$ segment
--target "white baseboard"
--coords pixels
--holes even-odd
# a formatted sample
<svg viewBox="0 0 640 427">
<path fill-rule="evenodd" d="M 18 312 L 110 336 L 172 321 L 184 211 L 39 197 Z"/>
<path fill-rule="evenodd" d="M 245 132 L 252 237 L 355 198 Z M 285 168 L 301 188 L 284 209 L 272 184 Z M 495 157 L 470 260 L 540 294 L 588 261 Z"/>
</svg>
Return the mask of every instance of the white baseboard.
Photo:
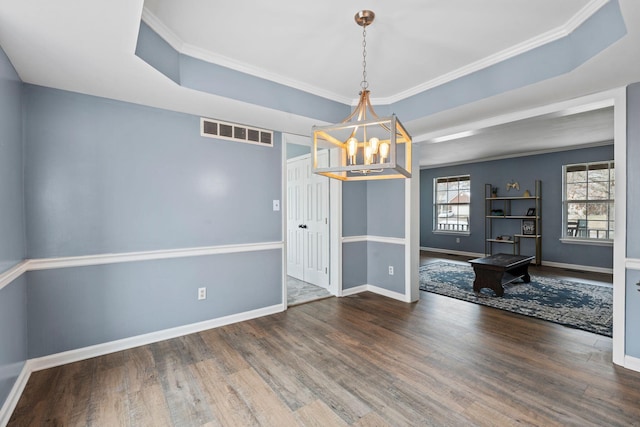
<svg viewBox="0 0 640 427">
<path fill-rule="evenodd" d="M 640 358 L 633 357 L 631 356 L 625 355 L 624 362 L 624 367 L 631 370 L 635 371 L 640 372 Z"/>
<path fill-rule="evenodd" d="M 111 353 L 174 338 L 201 331 L 281 312 L 286 309 L 283 303 L 272 306 L 191 324 L 132 337 L 50 355 L 27 360 L 27 365 L 32 373 L 37 371 Z"/>
<path fill-rule="evenodd" d="M 25 363 L 12 388 L 4 403 L 0 409 L 0 426 L 5 427 L 8 423 L 29 379 L 31 372 L 28 367 L 28 363 Z"/>
<path fill-rule="evenodd" d="M 485 253 L 479 253 L 464 251 L 459 251 L 455 250 L 438 248 L 424 247 L 420 247 L 420 251 L 428 251 L 432 252 L 450 254 L 454 255 L 467 256 L 475 258 L 485 257 Z"/>
<path fill-rule="evenodd" d="M 361 285 L 359 286 L 346 289 L 343 289 L 341 295 L 339 295 L 343 297 L 348 296 L 367 291 L 368 289 L 367 285 Z"/>
<path fill-rule="evenodd" d="M 609 274 L 613 274 L 613 268 L 609 268 L 589 266 L 572 264 L 561 263 L 546 261 L 543 260 L 541 264 L 548 267 L 560 268 L 573 270 L 594 272 L 601 273 Z"/>
<path fill-rule="evenodd" d="M 368 291 L 374 293 L 390 298 L 398 300 L 404 302 L 412 302 L 407 295 L 376 286 L 367 284 L 343 290 L 341 297 L 348 296 Z"/>
<path fill-rule="evenodd" d="M 387 237 L 383 236 L 367 235 L 361 235 L 359 236 L 347 236 L 341 238 L 342 243 L 372 242 L 387 243 L 392 244 L 405 245 L 406 243 L 406 238 Z"/>
<path fill-rule="evenodd" d="M 173 328 L 91 346 L 27 360 L 10 393 L 0 411 L 0 427 L 6 426 L 14 410 L 32 372 L 50 368 L 115 352 L 174 338 L 201 331 L 248 320 L 285 311 L 287 307 L 283 304 L 275 305 L 254 310 Z"/>
<path fill-rule="evenodd" d="M 390 298 L 404 302 L 412 302 L 407 295 L 372 285 L 367 285 L 368 291 Z"/>
<path fill-rule="evenodd" d="M 582 271 L 596 272 L 598 273 L 613 274 L 613 268 L 598 267 L 581 265 L 562 263 L 548 261 L 542 260 L 541 264 L 544 266 L 567 269 Z M 468 256 L 477 258 L 486 256 L 484 253 L 478 253 L 438 248 L 424 247 L 420 247 L 420 250 L 441 253 L 464 256 Z"/>
</svg>

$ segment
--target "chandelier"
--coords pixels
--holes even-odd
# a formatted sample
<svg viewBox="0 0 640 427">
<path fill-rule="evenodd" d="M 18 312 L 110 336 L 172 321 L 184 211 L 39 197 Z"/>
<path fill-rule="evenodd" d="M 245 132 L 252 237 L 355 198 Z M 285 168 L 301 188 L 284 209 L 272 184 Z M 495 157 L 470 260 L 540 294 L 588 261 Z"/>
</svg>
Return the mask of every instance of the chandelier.
<svg viewBox="0 0 640 427">
<path fill-rule="evenodd" d="M 411 178 L 411 137 L 396 116 L 380 117 L 375 113 L 369 97 L 366 67 L 366 28 L 374 21 L 375 13 L 369 10 L 362 10 L 355 15 L 355 22 L 363 28 L 363 69 L 359 102 L 351 114 L 338 124 L 323 126 L 313 126 L 313 172 L 332 178 L 347 181 L 401 178 Z M 329 150 L 328 162 L 321 162 L 319 154 L 325 149 Z"/>
</svg>

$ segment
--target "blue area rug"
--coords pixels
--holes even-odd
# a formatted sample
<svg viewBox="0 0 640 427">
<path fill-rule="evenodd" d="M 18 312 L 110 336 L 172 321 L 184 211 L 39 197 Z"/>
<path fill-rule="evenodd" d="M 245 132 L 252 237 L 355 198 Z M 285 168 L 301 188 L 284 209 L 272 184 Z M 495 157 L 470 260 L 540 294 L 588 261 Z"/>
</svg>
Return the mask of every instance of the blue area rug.
<svg viewBox="0 0 640 427">
<path fill-rule="evenodd" d="M 495 297 L 491 289 L 483 289 L 477 296 L 473 291 L 474 272 L 471 266 L 438 261 L 420 267 L 420 289 L 426 291 L 545 320 L 610 337 L 612 336 L 612 307 L 613 301 L 612 288 L 608 287 L 532 275 L 530 284 L 519 281 L 504 286 L 505 292 L 503 297 Z"/>
</svg>

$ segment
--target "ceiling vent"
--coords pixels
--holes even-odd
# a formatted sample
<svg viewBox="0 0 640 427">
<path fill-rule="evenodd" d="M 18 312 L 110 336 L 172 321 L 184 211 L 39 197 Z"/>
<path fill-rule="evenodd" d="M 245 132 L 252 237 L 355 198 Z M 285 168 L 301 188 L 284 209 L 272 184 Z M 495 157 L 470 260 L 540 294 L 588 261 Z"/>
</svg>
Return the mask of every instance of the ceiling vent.
<svg viewBox="0 0 640 427">
<path fill-rule="evenodd" d="M 273 145 L 273 131 L 249 127 L 241 125 L 222 122 L 204 118 L 201 118 L 201 136 L 206 137 L 224 139 L 272 147 Z"/>
</svg>

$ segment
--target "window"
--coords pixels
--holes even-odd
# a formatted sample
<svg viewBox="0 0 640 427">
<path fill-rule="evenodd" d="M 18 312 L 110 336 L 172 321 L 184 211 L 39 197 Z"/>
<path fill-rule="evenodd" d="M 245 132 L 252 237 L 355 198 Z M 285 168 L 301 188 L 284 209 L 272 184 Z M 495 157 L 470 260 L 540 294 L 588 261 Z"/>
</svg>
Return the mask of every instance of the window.
<svg viewBox="0 0 640 427">
<path fill-rule="evenodd" d="M 614 190 L 615 178 L 613 161 L 568 165 L 563 166 L 564 183 L 563 218 L 563 238 L 590 241 L 612 241 L 614 232 Z"/>
<path fill-rule="evenodd" d="M 465 176 L 447 177 L 435 178 L 434 183 L 435 188 L 434 195 L 434 231 L 446 232 L 469 233 L 470 191 L 470 176 Z"/>
</svg>

